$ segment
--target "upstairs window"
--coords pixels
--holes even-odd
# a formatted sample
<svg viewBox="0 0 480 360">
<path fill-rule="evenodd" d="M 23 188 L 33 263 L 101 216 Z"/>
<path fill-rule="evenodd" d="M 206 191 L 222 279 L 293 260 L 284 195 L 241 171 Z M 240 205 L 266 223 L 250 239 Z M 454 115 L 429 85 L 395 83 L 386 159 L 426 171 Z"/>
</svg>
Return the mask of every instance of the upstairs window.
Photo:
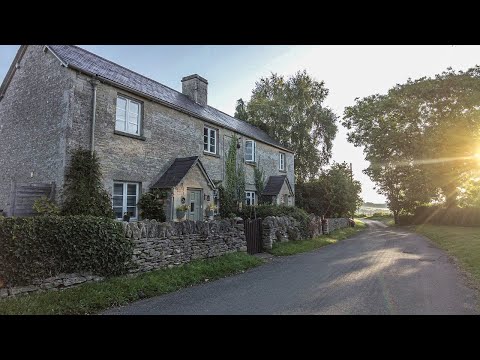
<svg viewBox="0 0 480 360">
<path fill-rule="evenodd" d="M 283 153 L 279 153 L 279 170 L 284 171 L 285 169 L 285 154 Z"/>
<path fill-rule="evenodd" d="M 214 129 L 208 127 L 204 127 L 204 151 L 208 153 L 215 154 L 216 154 L 217 144 L 217 131 Z"/>
<path fill-rule="evenodd" d="M 245 201 L 246 205 L 255 205 L 255 192 L 251 191 L 246 191 L 245 194 Z"/>
<path fill-rule="evenodd" d="M 141 106 L 140 102 L 135 101 L 122 96 L 117 96 L 116 113 L 116 121 L 115 130 L 135 135 L 140 135 L 140 128 Z"/>
<path fill-rule="evenodd" d="M 255 141 L 251 140 L 246 140 L 245 143 L 245 161 L 248 162 L 255 162 L 256 160 L 256 146 Z"/>
</svg>

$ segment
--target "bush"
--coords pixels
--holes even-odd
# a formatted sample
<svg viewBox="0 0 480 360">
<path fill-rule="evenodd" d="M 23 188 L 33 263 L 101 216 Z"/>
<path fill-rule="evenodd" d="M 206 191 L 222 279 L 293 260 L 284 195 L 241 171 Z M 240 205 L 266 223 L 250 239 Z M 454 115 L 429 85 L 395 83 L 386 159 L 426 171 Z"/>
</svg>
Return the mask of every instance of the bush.
<svg viewBox="0 0 480 360">
<path fill-rule="evenodd" d="M 279 205 L 265 204 L 255 206 L 245 206 L 242 210 L 237 213 L 237 215 L 245 219 L 250 218 L 264 218 L 268 216 L 290 216 L 296 219 L 301 224 L 302 234 L 304 237 L 308 236 L 309 215 L 302 209 L 292 206 Z"/>
<path fill-rule="evenodd" d="M 447 208 L 442 205 L 428 205 L 424 206 L 420 206 L 416 208 L 413 216 L 412 223 L 417 224 L 422 224 L 427 223 L 443 225 L 470 226 L 480 226 L 480 208 L 470 207 L 461 208 L 457 207 L 451 207 Z"/>
<path fill-rule="evenodd" d="M 56 204 L 56 203 L 51 200 L 45 196 L 42 196 L 42 197 L 34 201 L 33 208 L 38 215 L 50 216 L 53 215 L 59 215 L 61 210 L 60 209 Z"/>
<path fill-rule="evenodd" d="M 164 210 L 163 202 L 166 197 L 166 192 L 156 189 L 155 189 L 143 194 L 140 199 L 138 203 L 140 210 L 140 215 L 143 219 L 147 219 L 156 220 L 161 222 L 165 222 L 166 218 Z"/>
<path fill-rule="evenodd" d="M 118 275 L 126 272 L 133 250 L 133 243 L 123 235 L 122 224 L 111 219 L 87 216 L 46 216 L 44 217 L 18 218 L 6 218 L 0 221 L 0 278 L 4 278 L 9 285 L 23 285 L 36 278 L 45 278 L 62 273 L 87 272 L 103 276 Z"/>
<path fill-rule="evenodd" d="M 102 185 L 100 166 L 99 161 L 96 155 L 87 150 L 76 150 L 72 155 L 71 162 L 65 177 L 65 183 L 64 196 L 62 210 L 62 215 L 87 215 L 114 218 L 115 216 L 112 207 L 112 203 L 109 195 Z"/>
<path fill-rule="evenodd" d="M 399 225 L 412 225 L 413 223 L 413 215 L 399 215 L 398 220 L 399 221 Z"/>
</svg>

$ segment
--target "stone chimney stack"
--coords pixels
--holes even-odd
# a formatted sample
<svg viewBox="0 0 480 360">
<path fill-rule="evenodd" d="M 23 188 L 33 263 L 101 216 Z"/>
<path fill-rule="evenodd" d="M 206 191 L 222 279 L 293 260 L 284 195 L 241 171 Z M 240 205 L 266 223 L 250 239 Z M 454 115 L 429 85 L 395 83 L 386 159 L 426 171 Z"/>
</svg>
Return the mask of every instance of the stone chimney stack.
<svg viewBox="0 0 480 360">
<path fill-rule="evenodd" d="M 182 78 L 182 93 L 187 96 L 198 104 L 202 106 L 207 106 L 208 81 L 197 74 L 194 74 L 189 76 Z"/>
</svg>

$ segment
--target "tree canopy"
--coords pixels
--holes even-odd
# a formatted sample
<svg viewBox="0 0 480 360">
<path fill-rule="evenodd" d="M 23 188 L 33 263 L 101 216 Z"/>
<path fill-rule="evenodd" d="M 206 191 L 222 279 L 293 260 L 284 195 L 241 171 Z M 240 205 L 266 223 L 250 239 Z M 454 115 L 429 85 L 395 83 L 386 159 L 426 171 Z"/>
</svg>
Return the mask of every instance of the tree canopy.
<svg viewBox="0 0 480 360">
<path fill-rule="evenodd" d="M 328 90 L 323 81 L 316 81 L 304 70 L 287 79 L 280 75 L 272 73 L 270 77 L 262 78 L 255 84 L 250 101 L 246 104 L 241 98 L 237 102 L 235 117 L 246 121 L 262 129 L 284 146 L 295 152 L 295 174 L 297 183 L 301 183 L 315 177 L 319 172 L 322 165 L 328 164 L 331 157 L 332 143 L 337 131 L 336 121 L 337 117 L 330 109 L 323 104 L 328 94 Z"/>
<path fill-rule="evenodd" d="M 475 67 L 463 72 L 450 69 L 433 77 L 425 77 L 415 80 L 410 79 L 404 84 L 397 84 L 384 95 L 376 94 L 360 99 L 355 99 L 355 104 L 344 110 L 343 125 L 349 129 L 348 140 L 356 146 L 363 146 L 366 160 L 370 161 L 370 165 L 365 171 L 376 184 L 381 193 L 385 194 L 392 211 L 407 212 L 418 203 L 443 198 L 448 206 L 456 205 L 459 188 L 479 169 L 476 155 L 480 150 L 480 67 Z"/>
<path fill-rule="evenodd" d="M 309 213 L 314 213 L 320 216 L 331 217 L 342 217 L 352 215 L 355 211 L 363 202 L 360 196 L 361 190 L 361 185 L 359 181 L 353 179 L 349 166 L 345 163 L 334 163 L 329 169 L 323 170 L 319 176 L 307 182 L 297 185 L 296 189 L 297 205 Z"/>
</svg>

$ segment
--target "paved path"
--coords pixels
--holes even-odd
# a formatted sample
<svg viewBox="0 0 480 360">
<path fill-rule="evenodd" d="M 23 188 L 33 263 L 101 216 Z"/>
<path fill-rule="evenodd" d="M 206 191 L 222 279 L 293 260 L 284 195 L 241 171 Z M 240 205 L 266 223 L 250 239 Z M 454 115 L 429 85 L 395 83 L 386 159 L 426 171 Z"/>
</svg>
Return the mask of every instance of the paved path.
<svg viewBox="0 0 480 360">
<path fill-rule="evenodd" d="M 380 222 L 368 220 L 369 228 L 351 238 L 312 252 L 287 257 L 275 258 L 267 264 L 250 270 L 242 274 L 185 289 L 165 295 L 139 301 L 127 306 L 109 310 L 104 314 L 472 314 L 476 313 L 476 292 L 465 285 L 464 277 L 448 257 L 422 236 L 394 228 L 388 228 Z"/>
</svg>

